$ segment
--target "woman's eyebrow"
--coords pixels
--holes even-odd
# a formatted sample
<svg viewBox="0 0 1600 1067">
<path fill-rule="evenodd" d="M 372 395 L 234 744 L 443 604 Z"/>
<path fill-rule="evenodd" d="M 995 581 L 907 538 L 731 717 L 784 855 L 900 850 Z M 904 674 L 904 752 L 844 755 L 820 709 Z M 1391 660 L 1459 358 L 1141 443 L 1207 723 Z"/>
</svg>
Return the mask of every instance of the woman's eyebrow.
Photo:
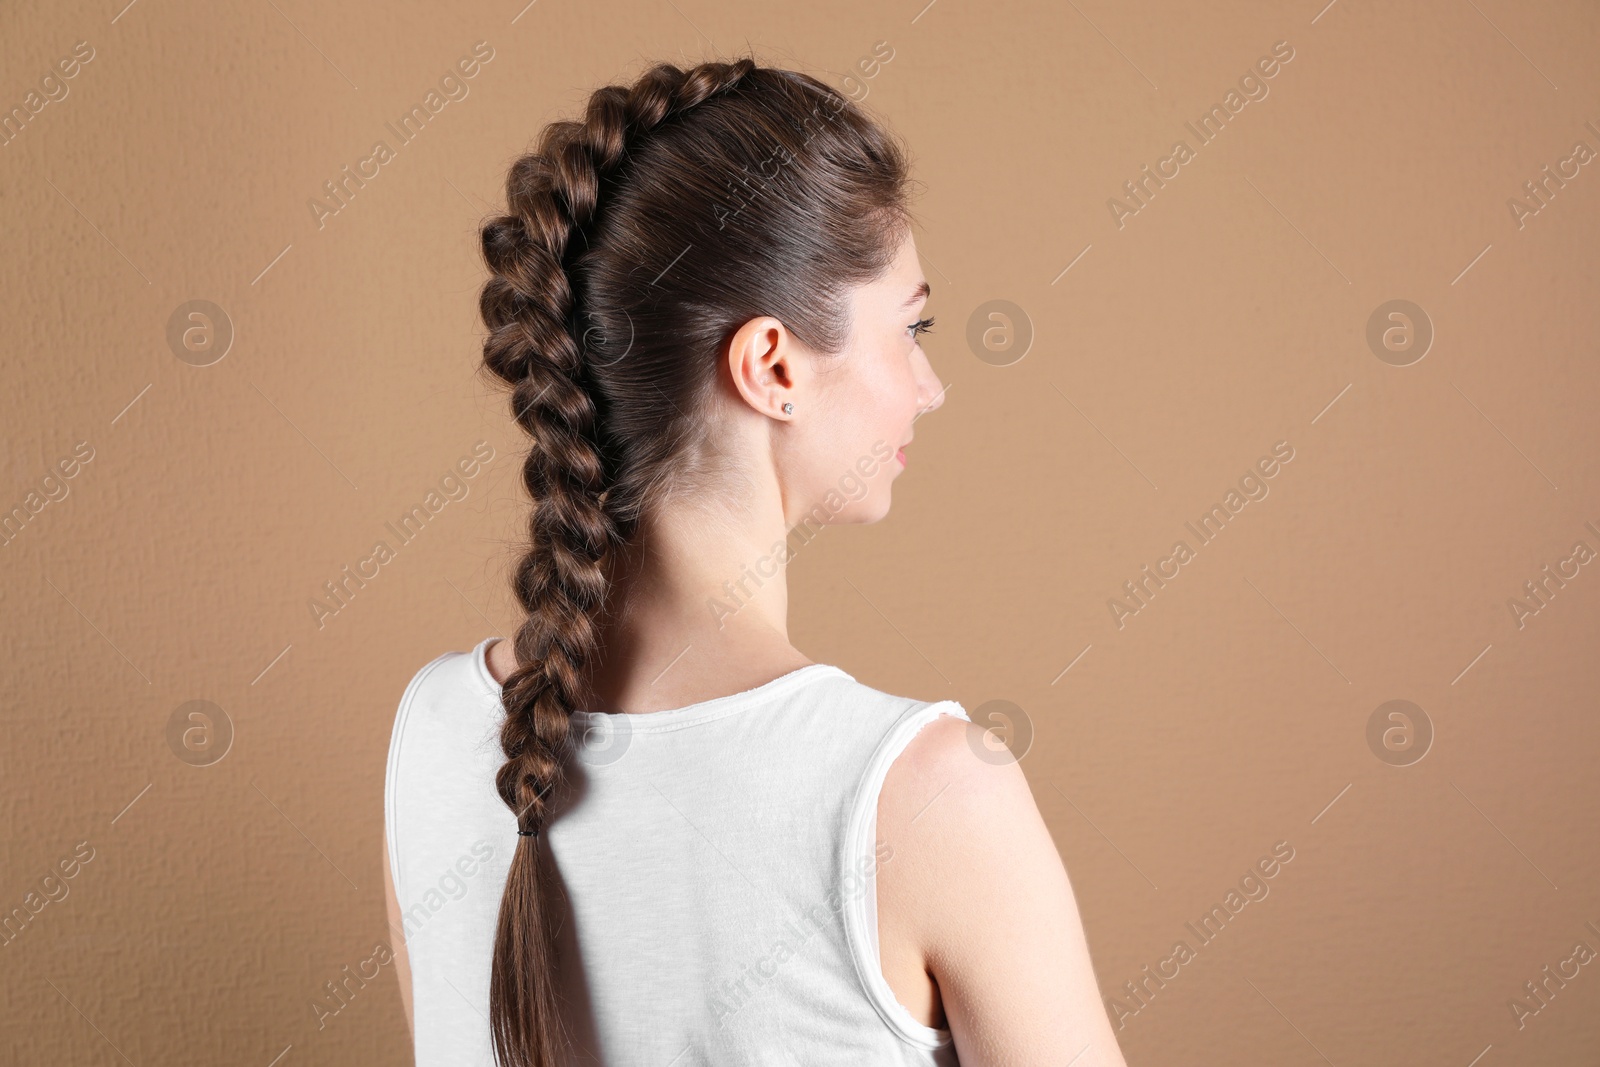
<svg viewBox="0 0 1600 1067">
<path fill-rule="evenodd" d="M 902 309 L 908 308 L 915 304 L 920 298 L 931 295 L 931 285 L 924 279 L 909 298 L 901 305 Z"/>
</svg>

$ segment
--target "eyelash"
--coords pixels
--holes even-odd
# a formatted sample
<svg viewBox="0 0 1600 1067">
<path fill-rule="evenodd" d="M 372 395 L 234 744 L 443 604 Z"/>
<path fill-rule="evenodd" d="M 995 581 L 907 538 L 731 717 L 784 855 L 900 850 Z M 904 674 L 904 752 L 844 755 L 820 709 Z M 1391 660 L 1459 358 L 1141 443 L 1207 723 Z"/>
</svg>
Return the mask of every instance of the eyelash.
<svg viewBox="0 0 1600 1067">
<path fill-rule="evenodd" d="M 931 332 L 935 322 L 935 317 L 930 317 L 925 319 L 921 319 L 907 328 L 914 331 L 913 336 L 915 337 L 921 334 Z"/>
</svg>

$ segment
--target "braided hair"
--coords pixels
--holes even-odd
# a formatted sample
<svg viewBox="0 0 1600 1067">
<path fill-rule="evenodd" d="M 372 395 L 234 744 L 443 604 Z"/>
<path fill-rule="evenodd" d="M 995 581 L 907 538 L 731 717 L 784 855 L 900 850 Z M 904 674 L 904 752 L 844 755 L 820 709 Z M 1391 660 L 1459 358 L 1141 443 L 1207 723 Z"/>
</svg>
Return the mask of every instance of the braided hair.
<svg viewBox="0 0 1600 1067">
<path fill-rule="evenodd" d="M 531 502 L 528 548 L 514 572 L 514 590 L 527 615 L 513 641 L 517 666 L 502 685 L 504 757 L 495 785 L 520 829 L 499 916 L 491 975 L 490 1021 L 496 1060 L 505 1067 L 554 1067 L 567 1043 L 555 982 L 555 882 L 538 832 L 550 816 L 574 744 L 569 724 L 598 656 L 610 567 L 648 513 L 670 494 L 718 490 L 717 434 L 708 412 L 725 343 L 749 318 L 771 314 L 816 353 L 838 354 L 849 336 L 849 288 L 881 277 L 908 225 L 906 156 L 895 140 L 845 97 L 809 75 L 759 65 L 749 57 L 691 67 L 656 64 L 629 86 L 610 85 L 592 92 L 582 121 L 554 121 L 508 171 L 505 213 L 485 220 L 479 236 L 490 275 L 480 294 L 484 366 L 510 387 L 512 415 L 533 440 L 522 471 Z"/>
</svg>

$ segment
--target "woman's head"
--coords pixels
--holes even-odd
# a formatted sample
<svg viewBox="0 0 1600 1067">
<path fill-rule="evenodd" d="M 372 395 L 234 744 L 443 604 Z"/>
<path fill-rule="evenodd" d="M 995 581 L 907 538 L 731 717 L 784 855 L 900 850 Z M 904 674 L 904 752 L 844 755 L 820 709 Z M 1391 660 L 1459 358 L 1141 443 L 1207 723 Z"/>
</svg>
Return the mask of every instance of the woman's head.
<svg viewBox="0 0 1600 1067">
<path fill-rule="evenodd" d="M 748 477 L 749 424 L 770 434 L 797 503 L 846 473 L 877 439 L 856 440 L 864 428 L 877 428 L 892 459 L 920 405 L 936 403 L 937 383 L 907 334 L 918 308 L 900 306 L 922 279 L 910 233 L 905 159 L 899 146 L 844 96 L 806 75 L 742 61 L 683 70 L 658 65 L 630 88 L 611 86 L 591 94 L 585 121 L 552 123 L 535 151 L 514 163 L 507 184 L 509 213 L 484 226 L 484 251 L 494 273 L 481 299 L 490 334 L 484 362 L 515 389 L 520 421 L 525 406 L 543 404 L 563 421 L 573 414 L 556 393 L 588 392 L 593 408 L 589 431 L 602 463 L 609 512 L 623 536 L 667 494 L 728 491 L 730 478 Z M 886 357 L 918 365 L 910 396 L 887 396 Z M 876 479 L 877 514 L 848 516 L 844 521 L 878 518 L 887 507 L 887 478 Z M 850 407 L 877 402 L 871 413 Z M 808 471 L 812 461 L 834 470 Z"/>
<path fill-rule="evenodd" d="M 496 786 L 526 832 L 539 829 L 571 744 L 567 722 L 598 649 L 598 618 L 607 597 L 607 563 L 666 502 L 777 500 L 784 524 L 875 521 L 887 511 L 889 488 L 916 415 L 939 402 L 939 386 L 915 340 L 925 285 L 910 235 L 905 156 L 893 139 L 844 96 L 811 77 L 742 60 L 694 67 L 655 66 L 630 86 L 608 86 L 591 94 L 583 121 L 554 122 L 509 170 L 506 213 L 484 223 L 481 246 L 492 275 L 481 293 L 485 365 L 512 387 L 512 413 L 533 438 L 523 478 L 533 500 L 529 547 L 516 572 L 515 589 L 528 615 L 514 642 L 517 666 L 504 685 L 503 765 Z M 491 1019 L 498 1056 L 516 1067 L 548 1063 L 558 1040 L 538 837 L 521 836 L 502 905 L 491 989 Z"/>
</svg>

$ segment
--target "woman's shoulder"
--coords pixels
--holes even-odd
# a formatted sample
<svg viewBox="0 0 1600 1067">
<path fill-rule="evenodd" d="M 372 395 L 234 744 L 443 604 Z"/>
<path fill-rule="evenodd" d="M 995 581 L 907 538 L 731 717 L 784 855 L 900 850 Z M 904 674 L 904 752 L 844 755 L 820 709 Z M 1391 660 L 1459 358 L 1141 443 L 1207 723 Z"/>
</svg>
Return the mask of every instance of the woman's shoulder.
<svg viewBox="0 0 1600 1067">
<path fill-rule="evenodd" d="M 966 908 L 999 890 L 1009 876 L 1049 879 L 1058 875 L 1060 863 L 1026 777 L 1018 761 L 994 732 L 962 715 L 933 715 L 910 737 L 887 770 L 878 798 L 878 836 L 893 846 L 898 866 L 885 877 L 879 891 L 888 911 L 903 917 L 893 928 L 897 936 L 909 936 L 924 951 L 947 946 L 945 940 Z"/>
<path fill-rule="evenodd" d="M 1016 757 L 994 729 L 972 721 L 959 701 L 921 702 L 908 716 L 910 727 L 885 776 L 879 805 L 890 825 L 926 817 L 930 823 L 978 820 L 1035 809 L 1030 787 Z M 935 794 L 951 803 L 940 802 L 945 811 L 936 813 L 928 806 Z"/>
<path fill-rule="evenodd" d="M 444 651 L 415 670 L 398 701 L 389 745 L 384 778 L 385 832 L 390 868 L 400 900 L 409 904 L 408 885 L 437 881 L 439 868 L 448 868 L 466 846 L 462 838 L 511 815 L 494 792 L 494 773 L 504 758 L 499 746 L 500 707 L 497 687 L 492 688 L 483 675 L 482 651 L 490 638 L 471 649 Z"/>
<path fill-rule="evenodd" d="M 402 715 L 418 705 L 465 699 L 479 700 L 488 696 L 498 700 L 500 688 L 489 673 L 485 653 L 494 637 L 487 637 L 469 650 L 452 650 L 441 653 L 414 671 L 401 696 L 398 710 Z"/>
<path fill-rule="evenodd" d="M 961 719 L 967 719 L 967 712 L 959 701 L 949 698 L 925 699 L 879 688 L 870 683 L 861 681 L 841 667 L 830 663 L 815 664 L 820 677 L 812 692 L 827 701 L 845 701 L 856 707 L 877 713 L 890 719 L 903 721 L 917 719 L 929 722 L 946 715 Z"/>
<path fill-rule="evenodd" d="M 415 671 L 398 701 L 392 732 L 389 759 L 391 776 L 400 765 L 420 759 L 432 761 L 458 754 L 464 744 L 475 751 L 496 732 L 499 715 L 499 687 L 488 674 L 483 655 L 490 637 L 469 650 L 452 650 L 440 654 Z"/>
</svg>

